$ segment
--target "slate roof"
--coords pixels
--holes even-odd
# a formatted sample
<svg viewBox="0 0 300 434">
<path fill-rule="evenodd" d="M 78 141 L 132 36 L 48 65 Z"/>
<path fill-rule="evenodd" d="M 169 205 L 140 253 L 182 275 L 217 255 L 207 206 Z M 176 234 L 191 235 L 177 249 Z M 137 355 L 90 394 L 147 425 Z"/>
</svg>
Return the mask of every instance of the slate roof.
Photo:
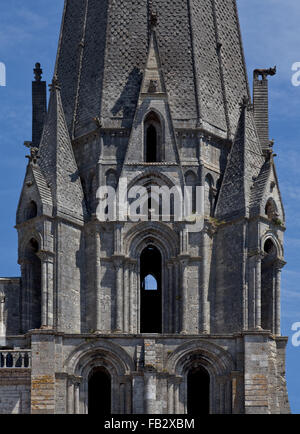
<svg viewBox="0 0 300 434">
<path fill-rule="evenodd" d="M 244 105 L 241 110 L 240 117 L 236 134 L 228 160 L 218 200 L 216 211 L 216 216 L 223 219 L 244 216 L 248 216 L 249 212 L 251 192 L 257 178 L 260 173 L 265 161 L 262 152 L 255 124 L 252 110 L 248 106 Z"/>
<path fill-rule="evenodd" d="M 66 123 L 62 105 L 59 87 L 55 79 L 53 80 L 47 117 L 45 123 L 39 150 L 39 165 L 47 183 L 50 187 L 53 200 L 53 204 L 57 211 L 67 216 L 82 220 L 85 213 L 85 204 L 81 181 L 79 177 L 78 170 L 73 151 Z"/>
<path fill-rule="evenodd" d="M 133 122 L 148 51 L 150 30 L 149 19 L 149 2 L 142 0 L 76 0 L 76 2 L 66 2 L 57 58 L 56 71 L 61 87 L 62 100 L 70 135 L 77 137 L 94 128 L 93 118 L 99 117 L 104 125 L 120 125 L 130 128 Z M 241 95 L 249 95 L 248 85 L 235 0 L 192 0 L 188 2 L 180 0 L 152 0 L 152 6 L 158 17 L 156 32 L 161 59 L 161 63 L 172 114 L 174 121 L 190 120 L 196 124 L 202 120 L 223 132 L 236 130 L 239 115 L 238 104 Z"/>
</svg>

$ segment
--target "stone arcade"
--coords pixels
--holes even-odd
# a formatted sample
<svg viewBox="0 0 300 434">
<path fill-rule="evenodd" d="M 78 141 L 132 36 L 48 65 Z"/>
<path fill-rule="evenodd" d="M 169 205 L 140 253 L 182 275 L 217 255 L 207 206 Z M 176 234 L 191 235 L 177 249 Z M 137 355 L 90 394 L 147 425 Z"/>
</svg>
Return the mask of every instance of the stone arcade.
<svg viewBox="0 0 300 434">
<path fill-rule="evenodd" d="M 285 376 L 285 350 L 287 339 L 280 334 L 280 276 L 283 265 L 283 239 L 285 220 L 268 129 L 268 76 L 274 69 L 255 71 L 253 105 L 248 84 L 235 0 L 66 0 L 48 110 L 46 106 L 46 88 L 40 64 L 36 65 L 33 86 L 33 133 L 28 164 L 17 212 L 18 250 L 21 278 L 0 279 L 0 413 L 156 413 L 289 413 Z M 129 186 L 205 186 L 205 222 L 201 232 L 189 232 L 185 222 L 165 222 L 158 218 L 143 222 L 117 221 L 98 222 L 96 215 L 98 186 L 106 185 L 117 187 L 120 177 L 127 178 Z"/>
</svg>

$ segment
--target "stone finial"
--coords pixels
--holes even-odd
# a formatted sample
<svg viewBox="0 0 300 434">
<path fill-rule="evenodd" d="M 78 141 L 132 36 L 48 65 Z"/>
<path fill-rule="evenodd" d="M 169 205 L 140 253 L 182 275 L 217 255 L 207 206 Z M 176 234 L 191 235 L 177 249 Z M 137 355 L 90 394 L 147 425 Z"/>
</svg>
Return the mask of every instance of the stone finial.
<svg viewBox="0 0 300 434">
<path fill-rule="evenodd" d="M 41 66 L 41 64 L 40 63 L 36 63 L 35 66 L 34 71 L 33 69 L 35 77 L 35 81 L 40 82 L 42 78 L 43 69 L 42 71 Z"/>
<path fill-rule="evenodd" d="M 30 155 L 28 155 L 25 157 L 29 159 L 29 164 L 33 164 L 36 165 L 37 163 L 39 158 L 40 158 L 38 154 L 39 149 L 36 147 L 30 147 Z"/>
<path fill-rule="evenodd" d="M 267 76 L 272 76 L 276 75 L 277 69 L 277 68 L 275 65 L 274 68 L 264 69 L 255 69 L 253 75 L 254 73 L 254 79 L 258 79 L 260 75 L 264 81 L 265 79 L 266 81 Z"/>
<path fill-rule="evenodd" d="M 49 86 L 50 90 L 50 92 L 57 91 L 55 90 L 60 90 L 60 87 L 56 73 L 53 77 L 52 82 Z"/>
</svg>

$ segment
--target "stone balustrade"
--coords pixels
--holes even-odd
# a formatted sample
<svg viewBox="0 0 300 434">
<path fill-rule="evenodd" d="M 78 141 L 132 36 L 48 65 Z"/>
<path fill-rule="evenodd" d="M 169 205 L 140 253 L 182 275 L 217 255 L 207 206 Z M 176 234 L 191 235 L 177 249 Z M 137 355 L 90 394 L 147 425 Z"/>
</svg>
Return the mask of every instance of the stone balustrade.
<svg viewBox="0 0 300 434">
<path fill-rule="evenodd" d="M 0 348 L 0 369 L 31 368 L 31 351 L 29 350 L 1 350 Z"/>
</svg>

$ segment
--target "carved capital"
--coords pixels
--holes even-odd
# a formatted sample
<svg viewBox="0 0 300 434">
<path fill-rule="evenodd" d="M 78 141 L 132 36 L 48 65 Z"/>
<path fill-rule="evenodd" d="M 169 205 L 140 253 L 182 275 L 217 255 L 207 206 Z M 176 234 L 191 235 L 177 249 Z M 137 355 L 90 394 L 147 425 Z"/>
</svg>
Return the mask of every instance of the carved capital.
<svg viewBox="0 0 300 434">
<path fill-rule="evenodd" d="M 49 251 L 42 250 L 36 253 L 36 254 L 40 259 L 43 262 L 53 262 L 55 254 L 54 252 L 50 251 Z"/>
<path fill-rule="evenodd" d="M 115 268 L 118 269 L 124 264 L 125 256 L 121 255 L 114 255 L 112 258 Z"/>
</svg>

